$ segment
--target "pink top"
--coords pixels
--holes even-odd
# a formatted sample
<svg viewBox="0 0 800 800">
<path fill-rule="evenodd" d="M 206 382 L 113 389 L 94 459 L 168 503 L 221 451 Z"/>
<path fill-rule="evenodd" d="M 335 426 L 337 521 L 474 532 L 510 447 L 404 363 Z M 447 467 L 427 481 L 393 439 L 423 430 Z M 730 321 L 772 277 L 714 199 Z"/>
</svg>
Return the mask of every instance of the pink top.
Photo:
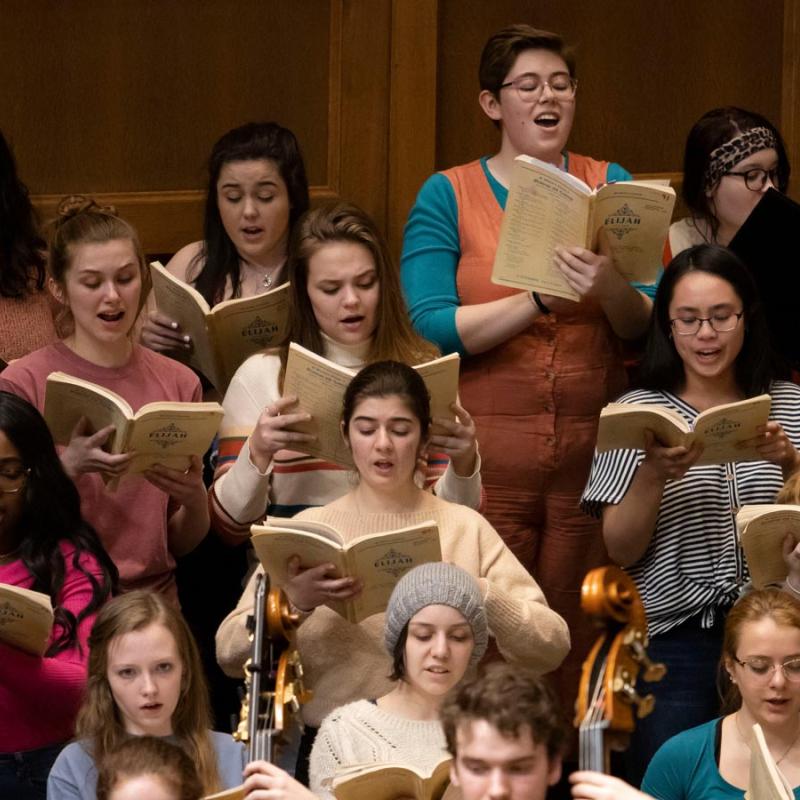
<svg viewBox="0 0 800 800">
<path fill-rule="evenodd" d="M 52 657 L 33 656 L 0 641 L 0 753 L 16 752 L 43 747 L 68 740 L 73 734 L 73 728 L 87 678 L 88 640 L 96 615 L 92 614 L 83 619 L 77 629 L 76 644 Z M 65 560 L 65 579 L 56 603 L 76 615 L 91 602 L 92 590 L 89 578 L 71 564 L 75 549 L 72 544 L 61 542 L 60 548 Z M 20 559 L 0 566 L 0 582 L 29 589 L 33 587 L 34 578 Z M 81 567 L 101 581 L 103 573 L 96 559 L 91 554 L 83 554 L 80 559 Z M 52 632 L 54 637 L 59 635 L 60 628 L 57 624 Z"/>
<path fill-rule="evenodd" d="M 119 571 L 121 591 L 144 588 L 162 592 L 177 600 L 174 576 L 175 561 L 168 548 L 167 528 L 169 496 L 139 476 L 125 477 L 114 492 L 109 491 L 98 473 L 80 475 L 75 482 L 80 494 L 82 515 L 94 528 Z M 158 401 L 199 401 L 203 397 L 198 377 L 184 365 L 136 344 L 129 362 L 122 367 L 112 368 L 98 366 L 80 357 L 61 342 L 56 342 L 10 364 L 0 375 L 0 389 L 16 393 L 43 412 L 46 378 L 51 372 L 59 370 L 106 387 L 123 397 L 136 412 L 143 404 Z"/>
</svg>

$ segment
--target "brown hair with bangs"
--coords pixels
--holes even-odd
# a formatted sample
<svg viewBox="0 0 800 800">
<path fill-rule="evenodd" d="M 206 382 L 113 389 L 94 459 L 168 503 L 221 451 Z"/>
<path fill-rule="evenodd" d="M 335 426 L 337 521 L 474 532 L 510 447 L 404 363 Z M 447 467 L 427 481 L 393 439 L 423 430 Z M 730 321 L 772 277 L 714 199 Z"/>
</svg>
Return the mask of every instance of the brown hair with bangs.
<svg viewBox="0 0 800 800">
<path fill-rule="evenodd" d="M 117 749 L 129 736 L 124 727 L 107 678 L 110 647 L 114 639 L 129 633 L 142 630 L 154 624 L 163 625 L 174 638 L 182 667 L 182 681 L 180 697 L 172 718 L 173 736 L 195 765 L 206 795 L 221 789 L 215 751 L 209 732 L 211 721 L 208 692 L 197 645 L 180 611 L 158 594 L 145 591 L 133 591 L 113 599 L 100 609 L 89 639 L 90 648 L 86 691 L 76 724 L 77 736 L 89 740 L 92 756 L 97 764 L 101 764 L 108 754 Z"/>
</svg>

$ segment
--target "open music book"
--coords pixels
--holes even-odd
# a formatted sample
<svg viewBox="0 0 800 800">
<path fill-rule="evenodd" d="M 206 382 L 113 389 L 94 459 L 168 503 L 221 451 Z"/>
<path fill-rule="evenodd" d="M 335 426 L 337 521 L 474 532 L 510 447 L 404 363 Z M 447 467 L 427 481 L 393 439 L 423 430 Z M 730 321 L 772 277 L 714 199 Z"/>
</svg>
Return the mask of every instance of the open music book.
<svg viewBox="0 0 800 800">
<path fill-rule="evenodd" d="M 772 399 L 767 393 L 755 397 L 714 407 L 701 413 L 692 428 L 678 412 L 666 407 L 641 403 L 610 403 L 603 408 L 600 416 L 596 448 L 599 453 L 615 449 L 645 449 L 645 431 L 650 430 L 663 445 L 672 447 L 682 445 L 688 447 L 696 440 L 703 442 L 704 448 L 697 465 L 718 464 L 730 462 L 762 460 L 755 446 L 743 446 L 743 442 L 758 436 L 758 428 L 768 422 Z"/>
<path fill-rule="evenodd" d="M 220 302 L 211 309 L 205 299 L 195 288 L 173 276 L 158 261 L 150 264 L 154 293 L 159 311 L 179 323 L 182 331 L 192 337 L 192 349 L 185 359 L 179 350 L 174 355 L 203 373 L 219 392 L 223 393 L 239 365 L 249 356 L 265 348 L 279 344 L 285 338 L 287 327 L 289 284 L 285 283 L 270 291 L 248 298 L 238 298 Z"/>
<path fill-rule="evenodd" d="M 57 445 L 68 445 L 72 431 L 82 416 L 88 420 L 90 434 L 111 424 L 115 429 L 103 449 L 112 454 L 136 451 L 126 473 L 140 473 L 155 464 L 162 464 L 175 469 L 184 470 L 189 466 L 191 455 L 202 456 L 211 444 L 225 413 L 218 403 L 165 401 L 145 404 L 136 413 L 121 396 L 106 388 L 61 372 L 54 372 L 49 375 L 46 382 L 44 416 Z"/>
<path fill-rule="evenodd" d="M 760 724 L 754 724 L 750 744 L 751 755 L 748 787 L 744 796 L 746 800 L 794 800 L 794 791 L 778 767 L 766 743 Z"/>
<path fill-rule="evenodd" d="M 252 525 L 251 530 L 253 547 L 262 565 L 270 577 L 272 586 L 282 588 L 288 580 L 287 562 L 293 555 L 299 555 L 303 566 L 309 567 L 328 562 L 335 564 L 339 576 L 355 576 L 363 582 L 363 589 L 358 595 L 347 600 L 332 600 L 325 604 L 350 622 L 357 623 L 369 616 L 384 611 L 395 584 L 408 571 L 419 564 L 441 560 L 441 549 L 438 529 L 435 522 L 429 521 L 398 530 L 362 535 L 345 544 L 341 535 L 335 528 L 320 522 L 269 517 L 266 525 Z"/>
<path fill-rule="evenodd" d="M 330 782 L 330 786 L 337 800 L 397 800 L 397 798 L 415 798 L 415 800 L 439 800 L 449 785 L 451 758 L 445 755 L 429 773 L 408 765 L 379 763 L 354 765 L 338 770 Z"/>
<path fill-rule="evenodd" d="M 569 285 L 553 262 L 555 247 L 581 246 L 595 251 L 600 229 L 605 229 L 617 271 L 630 281 L 654 283 L 660 271 L 664 244 L 668 231 L 675 199 L 675 191 L 663 182 L 628 181 L 606 184 L 595 190 L 576 177 L 555 166 L 526 155 L 519 155 L 514 161 L 509 192 L 491 279 L 494 283 L 541 292 L 578 301 L 581 297 Z"/>
<path fill-rule="evenodd" d="M 748 566 L 753 586 L 758 590 L 773 585 L 781 585 L 787 576 L 787 568 L 782 555 L 783 541 L 789 533 L 794 539 L 796 545 L 800 540 L 800 505 L 778 504 L 744 505 L 737 514 L 736 521 L 740 541 Z"/>
<path fill-rule="evenodd" d="M 315 440 L 298 446 L 304 453 L 335 463 L 351 466 L 352 460 L 341 433 L 340 424 L 344 392 L 357 371 L 336 364 L 292 342 L 289 349 L 283 388 L 283 395 L 296 395 L 299 399 L 299 408 L 311 414 L 312 420 L 297 425 L 292 429 L 315 435 Z M 455 419 L 449 405 L 457 400 L 460 356 L 454 353 L 414 367 L 424 380 L 431 398 L 431 417 Z M 434 425 L 432 431 L 437 432 Z"/>
<path fill-rule="evenodd" d="M 53 625 L 54 615 L 50 597 L 43 593 L 11 585 L 0 583 L 0 640 L 34 655 L 42 656 L 46 651 Z"/>
</svg>

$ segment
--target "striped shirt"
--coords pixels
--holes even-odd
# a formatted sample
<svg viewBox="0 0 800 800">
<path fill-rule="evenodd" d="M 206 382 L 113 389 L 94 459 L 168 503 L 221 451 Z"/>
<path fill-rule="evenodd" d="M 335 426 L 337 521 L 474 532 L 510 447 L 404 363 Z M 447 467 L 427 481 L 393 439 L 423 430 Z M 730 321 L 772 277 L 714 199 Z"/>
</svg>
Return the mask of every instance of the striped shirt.
<svg viewBox="0 0 800 800">
<path fill-rule="evenodd" d="M 651 635 L 663 633 L 698 615 L 704 629 L 712 625 L 718 608 L 731 606 L 749 576 L 736 532 L 735 515 L 744 504 L 772 503 L 784 483 L 779 465 L 761 461 L 691 467 L 681 480 L 666 483 L 654 533 L 642 558 L 627 570 L 638 586 L 646 611 Z M 582 500 L 582 509 L 599 518 L 605 505 L 621 503 L 645 454 L 640 450 L 613 450 L 601 454 L 595 452 L 591 472 Z M 794 446 L 800 450 L 800 386 L 776 380 L 771 386 L 772 405 L 770 419 L 780 423 Z M 677 412 L 693 426 L 699 412 L 671 392 L 635 390 L 623 395 L 617 402 L 662 405 Z"/>
</svg>

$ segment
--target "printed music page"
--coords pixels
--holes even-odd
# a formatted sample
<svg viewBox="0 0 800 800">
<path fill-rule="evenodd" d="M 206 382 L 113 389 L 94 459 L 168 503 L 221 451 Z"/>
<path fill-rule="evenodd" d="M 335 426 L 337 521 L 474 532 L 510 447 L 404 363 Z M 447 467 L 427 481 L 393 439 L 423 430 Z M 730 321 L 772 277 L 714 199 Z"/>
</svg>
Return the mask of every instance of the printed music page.
<svg viewBox="0 0 800 800">
<path fill-rule="evenodd" d="M 781 585 L 787 576 L 787 568 L 782 555 L 783 542 L 788 534 L 792 535 L 796 544 L 800 539 L 800 506 L 784 504 L 744 505 L 737 514 L 736 521 L 740 541 L 748 566 L 753 586 L 758 590 L 773 585 Z"/>
<path fill-rule="evenodd" d="M 581 298 L 568 284 L 554 262 L 555 248 L 559 246 L 590 246 L 589 222 L 591 189 L 570 175 L 566 180 L 563 173 L 555 167 L 525 156 L 515 158 L 508 198 L 501 227 L 500 237 L 492 274 L 492 281 L 498 284 L 544 293 L 577 301 Z"/>
</svg>

